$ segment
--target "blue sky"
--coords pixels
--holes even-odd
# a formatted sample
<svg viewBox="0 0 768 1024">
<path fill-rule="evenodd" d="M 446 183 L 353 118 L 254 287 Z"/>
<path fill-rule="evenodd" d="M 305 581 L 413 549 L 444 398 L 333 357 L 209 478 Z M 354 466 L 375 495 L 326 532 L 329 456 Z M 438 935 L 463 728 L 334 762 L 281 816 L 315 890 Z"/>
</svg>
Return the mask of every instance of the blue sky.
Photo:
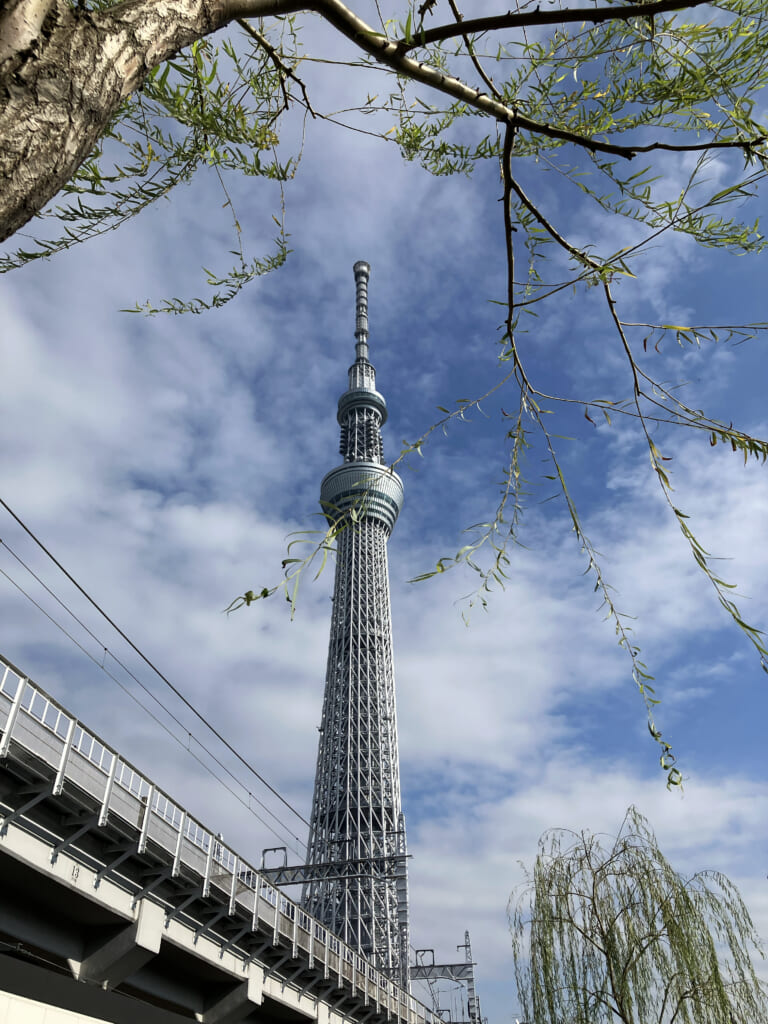
<svg viewBox="0 0 768 1024">
<path fill-rule="evenodd" d="M 206 175 L 127 227 L 54 260 L 7 276 L 0 283 L 4 442 L 0 447 L 1 495 L 150 658 L 305 816 L 311 797 L 330 611 L 331 572 L 302 588 L 294 622 L 278 598 L 228 617 L 221 611 L 239 592 L 277 582 L 290 531 L 317 528 L 319 480 L 337 461 L 336 405 L 354 349 L 354 260 L 370 261 L 371 353 L 390 411 L 384 451 L 391 459 L 432 424 L 442 406 L 482 394 L 495 382 L 504 275 L 499 168 L 489 163 L 472 178 L 435 179 L 400 158 L 396 145 L 310 121 L 300 173 L 285 187 L 291 254 L 286 267 L 256 282 L 225 309 L 195 317 L 141 317 L 118 312 L 133 302 L 202 292 L 201 266 L 226 265 L 231 240 L 221 195 Z M 507 452 L 502 410 L 516 407 L 508 386 L 402 466 L 407 500 L 390 545 L 403 800 L 408 825 L 413 943 L 449 960 L 470 929 L 484 1010 L 493 1022 L 512 1022 L 516 1008 L 505 907 L 544 829 L 554 826 L 615 832 L 630 802 L 648 816 L 669 856 L 683 870 L 717 867 L 739 883 L 763 935 L 768 937 L 766 858 L 768 779 L 765 759 L 766 679 L 747 643 L 722 613 L 665 507 L 640 440 L 628 422 L 590 424 L 579 405 L 551 419 L 568 481 L 605 573 L 658 682 L 658 725 L 673 744 L 686 780 L 683 794 L 666 792 L 642 709 L 561 504 L 555 499 L 539 443 L 524 467 L 532 491 L 507 585 L 463 625 L 461 599 L 474 585 L 465 569 L 416 586 L 407 581 L 466 543 L 463 527 L 492 516 Z M 252 861 L 279 841 L 222 789 L 166 734 L 0 576 L 0 650 L 173 796 Z M 697 436 L 662 437 L 679 503 L 739 594 L 747 621 L 768 627 L 767 470 Z M 675 236 L 652 249 L 618 291 L 628 318 L 727 322 L 766 319 L 762 264 L 698 248 Z M 614 338 L 595 290 L 556 298 L 522 341 L 541 389 L 585 397 L 624 397 L 628 386 Z M 690 400 L 765 437 L 765 356 L 759 339 L 737 347 L 679 348 L 671 341 L 642 363 L 663 380 L 686 380 Z M 186 724 L 183 710 L 3 513 L 0 536 Z M 528 182 L 576 239 L 611 245 L 635 229 L 609 224 L 537 171 Z M 252 178 L 233 185 L 246 243 L 255 254 L 274 234 L 275 188 Z M 318 106 L 327 111 L 345 107 L 369 87 L 356 71 L 306 66 L 303 73 Z M 67 617 L 2 548 L 0 567 L 63 622 Z M 304 827 L 286 814 L 288 834 L 301 847 Z M 103 651 L 71 622 L 72 631 L 100 661 Z M 671 187 L 686 168 L 671 159 L 664 169 Z M 270 803 L 252 778 L 245 788 Z"/>
</svg>

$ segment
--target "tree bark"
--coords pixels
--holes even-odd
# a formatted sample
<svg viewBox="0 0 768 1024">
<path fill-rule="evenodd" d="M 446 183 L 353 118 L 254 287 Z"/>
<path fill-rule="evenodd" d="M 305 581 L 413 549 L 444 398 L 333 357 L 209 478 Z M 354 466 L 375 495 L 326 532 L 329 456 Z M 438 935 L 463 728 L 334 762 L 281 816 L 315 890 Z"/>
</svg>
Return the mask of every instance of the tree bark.
<svg viewBox="0 0 768 1024">
<path fill-rule="evenodd" d="M 126 96 L 141 86 L 151 70 L 193 41 L 217 30 L 237 17 L 287 13 L 303 6 L 293 0 L 132 0 L 98 13 L 72 7 L 64 0 L 19 0 L 7 5 L 0 21 L 0 141 L 0 241 L 5 240 L 37 213 L 63 187 L 96 144 Z"/>
</svg>

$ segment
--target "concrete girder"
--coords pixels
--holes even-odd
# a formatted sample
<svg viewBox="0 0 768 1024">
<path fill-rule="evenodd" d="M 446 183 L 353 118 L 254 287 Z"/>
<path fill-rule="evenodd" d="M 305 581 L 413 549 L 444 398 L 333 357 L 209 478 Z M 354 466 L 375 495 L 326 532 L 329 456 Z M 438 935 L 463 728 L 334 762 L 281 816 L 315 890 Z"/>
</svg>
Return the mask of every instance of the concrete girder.
<svg viewBox="0 0 768 1024">
<path fill-rule="evenodd" d="M 147 900 L 140 900 L 137 905 L 138 910 L 135 921 L 88 955 L 80 962 L 69 960 L 70 967 L 76 980 L 98 984 L 105 989 L 111 989 L 138 971 L 159 952 L 164 931 L 165 915 L 163 908 Z"/>
<path fill-rule="evenodd" d="M 249 1016 L 255 1008 L 263 1004 L 263 973 L 262 968 L 251 966 L 246 980 L 240 983 L 212 1003 L 200 1014 L 196 1014 L 196 1019 L 202 1024 L 236 1024 Z"/>
</svg>

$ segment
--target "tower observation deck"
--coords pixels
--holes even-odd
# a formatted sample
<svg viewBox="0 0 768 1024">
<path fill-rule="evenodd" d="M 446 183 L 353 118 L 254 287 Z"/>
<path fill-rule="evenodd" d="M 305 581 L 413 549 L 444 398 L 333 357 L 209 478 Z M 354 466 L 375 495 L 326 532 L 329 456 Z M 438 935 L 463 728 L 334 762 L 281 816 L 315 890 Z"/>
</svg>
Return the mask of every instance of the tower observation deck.
<svg viewBox="0 0 768 1024">
<path fill-rule="evenodd" d="M 387 541 L 402 506 L 403 488 L 400 477 L 384 465 L 381 429 L 387 418 L 387 404 L 376 388 L 375 370 L 369 359 L 367 291 L 370 268 L 364 261 L 354 264 L 356 287 L 355 361 L 350 368 L 348 387 L 337 402 L 343 462 L 322 480 L 320 501 L 329 524 L 337 530 L 337 557 L 325 689 L 307 856 L 310 879 L 304 887 L 304 906 L 334 932 L 373 961 L 377 967 L 407 989 L 409 940 L 405 826 L 401 807 L 387 554 Z"/>
</svg>

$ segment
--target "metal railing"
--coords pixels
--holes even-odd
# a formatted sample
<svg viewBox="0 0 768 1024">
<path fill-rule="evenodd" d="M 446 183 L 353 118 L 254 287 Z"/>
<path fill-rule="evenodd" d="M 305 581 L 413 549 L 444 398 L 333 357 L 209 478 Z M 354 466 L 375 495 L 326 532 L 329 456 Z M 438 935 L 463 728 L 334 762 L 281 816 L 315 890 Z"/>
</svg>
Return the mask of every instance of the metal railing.
<svg viewBox="0 0 768 1024">
<path fill-rule="evenodd" d="M 201 882 L 202 896 L 226 903 L 229 916 L 239 912 L 250 917 L 253 930 L 270 931 L 276 944 L 281 937 L 291 944 L 294 957 L 303 952 L 310 967 L 322 966 L 325 975 L 337 978 L 384 1012 L 410 1024 L 440 1024 L 430 1009 L 407 993 L 259 874 L 258 870 L 223 842 L 129 763 L 76 720 L 74 716 L 0 655 L 0 759 L 16 756 L 12 744 L 39 759 L 55 771 L 52 795 L 60 795 L 65 782 L 89 796 L 99 807 L 98 825 L 103 828 L 112 817 L 120 819 L 139 832 L 138 852 L 142 854 L 150 843 L 172 863 L 171 876 L 196 876 Z"/>
</svg>

